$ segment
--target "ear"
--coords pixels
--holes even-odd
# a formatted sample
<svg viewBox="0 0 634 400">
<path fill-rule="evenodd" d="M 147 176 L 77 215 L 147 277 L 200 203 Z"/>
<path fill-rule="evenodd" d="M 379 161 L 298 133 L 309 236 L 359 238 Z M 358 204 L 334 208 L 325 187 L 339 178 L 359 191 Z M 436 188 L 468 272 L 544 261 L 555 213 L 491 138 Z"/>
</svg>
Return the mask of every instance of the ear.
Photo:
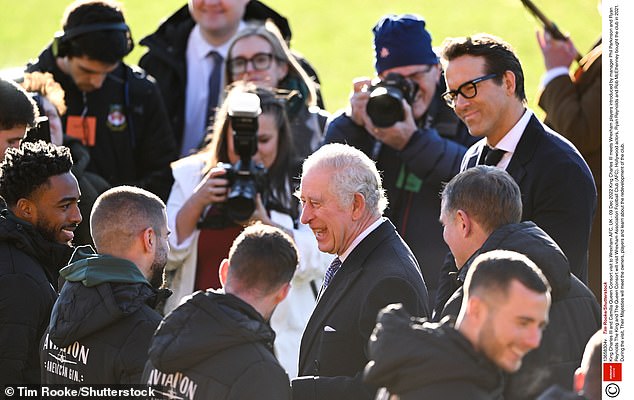
<svg viewBox="0 0 634 400">
<path fill-rule="evenodd" d="M 283 284 L 278 291 L 278 292 L 275 298 L 275 304 L 278 304 L 286 298 L 290 289 L 291 285 L 289 281 L 288 283 Z"/>
<path fill-rule="evenodd" d="M 24 198 L 20 198 L 17 202 L 13 210 L 14 214 L 19 218 L 30 223 L 34 223 L 37 219 L 37 208 L 34 202 L 28 199 Z"/>
<path fill-rule="evenodd" d="M 462 210 L 458 210 L 455 217 L 458 222 L 462 237 L 465 238 L 469 237 L 473 230 L 473 221 L 466 212 Z"/>
<path fill-rule="evenodd" d="M 480 325 L 484 319 L 486 315 L 487 309 L 487 305 L 478 295 L 472 294 L 469 298 L 467 302 L 467 312 L 472 320 L 478 322 Z"/>
<path fill-rule="evenodd" d="M 353 220 L 357 220 L 363 216 L 365 211 L 366 205 L 365 199 L 363 195 L 357 192 L 358 193 L 354 193 L 354 195 L 352 205 L 352 216 Z"/>
<path fill-rule="evenodd" d="M 219 277 L 221 285 L 224 287 L 226 283 L 228 272 L 228 270 L 230 265 L 229 260 L 225 258 L 221 262 L 219 269 Z"/>
<path fill-rule="evenodd" d="M 143 250 L 147 253 L 154 253 L 157 243 L 157 237 L 155 232 L 152 227 L 148 227 L 142 232 L 142 236 Z"/>
<path fill-rule="evenodd" d="M 515 96 L 516 81 L 516 77 L 514 73 L 508 70 L 504 72 L 503 77 L 503 83 L 505 91 L 509 96 Z"/>
<path fill-rule="evenodd" d="M 442 71 L 442 65 L 439 63 L 433 67 L 434 69 L 434 71 L 430 73 L 436 74 L 435 75 L 435 80 L 433 81 L 437 82 L 440 80 Z"/>
<path fill-rule="evenodd" d="M 580 367 L 575 370 L 574 376 L 573 387 L 573 388 L 576 393 L 580 393 L 583 389 L 585 382 L 585 373 L 583 373 L 581 367 Z"/>
</svg>

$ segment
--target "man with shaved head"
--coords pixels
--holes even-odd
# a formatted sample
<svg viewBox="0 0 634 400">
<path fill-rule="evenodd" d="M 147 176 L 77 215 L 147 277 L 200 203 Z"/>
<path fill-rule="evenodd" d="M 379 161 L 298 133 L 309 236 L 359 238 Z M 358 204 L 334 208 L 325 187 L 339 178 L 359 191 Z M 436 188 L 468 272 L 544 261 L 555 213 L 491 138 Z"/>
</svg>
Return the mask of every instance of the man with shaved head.
<svg viewBox="0 0 634 400">
<path fill-rule="evenodd" d="M 151 336 L 161 320 L 161 315 L 153 309 L 165 294 L 160 288 L 169 249 L 167 237 L 169 233 L 164 203 L 155 195 L 145 190 L 133 187 L 121 186 L 106 191 L 96 200 L 91 216 L 91 232 L 97 251 L 88 246 L 77 247 L 69 265 L 61 270 L 60 274 L 66 281 L 55 305 L 47 332 L 43 337 L 41 353 L 43 383 L 119 384 L 139 382 L 147 357 L 147 352 Z"/>
</svg>

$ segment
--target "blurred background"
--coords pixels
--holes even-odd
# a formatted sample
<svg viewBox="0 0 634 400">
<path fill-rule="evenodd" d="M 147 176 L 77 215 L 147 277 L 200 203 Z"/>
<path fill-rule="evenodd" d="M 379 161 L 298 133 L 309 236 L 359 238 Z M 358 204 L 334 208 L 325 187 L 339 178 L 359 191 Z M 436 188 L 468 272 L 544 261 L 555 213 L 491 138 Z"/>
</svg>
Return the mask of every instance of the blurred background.
<svg viewBox="0 0 634 400">
<path fill-rule="evenodd" d="M 412 0 L 262 0 L 288 19 L 293 33 L 291 47 L 304 55 L 318 71 L 327 110 L 333 112 L 346 106 L 353 78 L 359 76 L 373 76 L 373 50 L 371 29 L 381 16 L 388 13 L 414 13 L 422 15 L 427 20 L 427 28 L 432 35 L 434 46 L 440 46 L 445 37 L 467 35 L 478 32 L 486 32 L 500 36 L 513 46 L 521 59 L 525 72 L 525 85 L 530 107 L 535 110 L 540 118 L 544 115 L 535 104 L 535 96 L 541 75 L 544 71 L 543 61 L 535 37 L 535 32 L 540 26 L 524 7 L 520 0 L 436 0 L 432 1 Z M 49 44 L 56 31 L 61 29 L 61 18 L 69 0 L 0 0 L 0 68 L 19 67 L 38 55 L 43 48 Z M 601 19 L 597 6 L 598 0 L 532 0 L 565 33 L 569 34 L 581 54 L 585 54 L 601 34 Z M 135 42 L 156 29 L 160 21 L 185 4 L 185 0 L 127 0 L 121 2 Z M 137 45 L 125 61 L 135 65 L 146 48 Z"/>
</svg>

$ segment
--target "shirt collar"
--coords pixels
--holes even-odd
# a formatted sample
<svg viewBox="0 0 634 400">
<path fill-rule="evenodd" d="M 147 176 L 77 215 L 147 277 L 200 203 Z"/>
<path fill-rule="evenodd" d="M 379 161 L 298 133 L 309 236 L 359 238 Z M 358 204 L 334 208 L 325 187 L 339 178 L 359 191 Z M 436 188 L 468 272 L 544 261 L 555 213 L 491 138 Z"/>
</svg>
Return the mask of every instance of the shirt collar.
<svg viewBox="0 0 634 400">
<path fill-rule="evenodd" d="M 356 237 L 348 248 L 342 255 L 338 255 L 339 259 L 343 263 L 345 260 L 359 243 L 382 224 L 386 219 L 385 217 L 380 217 L 373 223 L 369 226 Z"/>
<path fill-rule="evenodd" d="M 505 151 L 508 153 L 514 153 L 515 149 L 521 138 L 521 137 L 533 114 L 533 112 L 527 108 L 522 117 L 518 121 L 504 137 L 499 141 L 495 147 L 496 149 L 500 149 Z"/>
</svg>

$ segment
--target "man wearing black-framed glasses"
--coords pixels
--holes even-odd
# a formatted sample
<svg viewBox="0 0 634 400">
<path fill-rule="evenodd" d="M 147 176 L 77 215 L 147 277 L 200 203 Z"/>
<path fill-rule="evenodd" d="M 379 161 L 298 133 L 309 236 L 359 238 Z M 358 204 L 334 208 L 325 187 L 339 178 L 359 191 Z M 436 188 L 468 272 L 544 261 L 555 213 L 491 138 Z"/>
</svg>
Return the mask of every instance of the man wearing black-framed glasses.
<svg viewBox="0 0 634 400">
<path fill-rule="evenodd" d="M 597 199 L 594 181 L 587 165 L 575 147 L 557 133 L 544 126 L 526 106 L 523 71 L 520 62 L 510 46 L 501 39 L 487 34 L 478 34 L 471 37 L 452 38 L 445 41 L 442 57 L 446 68 L 445 77 L 448 89 L 442 97 L 454 110 L 456 114 L 467 126 L 472 136 L 483 138 L 468 150 L 463 159 L 461 171 L 479 164 L 489 164 L 506 170 L 520 186 L 523 204 L 522 220 L 532 220 L 554 239 L 569 259 L 572 272 L 587 285 L 588 239 Z"/>
<path fill-rule="evenodd" d="M 442 229 L 436 218 L 440 210 L 439 194 L 442 182 L 449 181 L 459 170 L 461 160 L 467 148 L 478 140 L 469 135 L 467 129 L 440 97 L 445 89 L 438 57 L 431 46 L 431 36 L 422 17 L 415 15 L 387 15 L 382 17 L 373 29 L 377 78 L 373 82 L 368 78 L 355 79 L 349 109 L 336 115 L 327 128 L 325 143 L 347 143 L 356 147 L 376 161 L 378 169 L 382 171 L 389 204 L 386 214 L 393 222 L 419 262 L 429 293 L 430 301 L 434 301 L 440 268 L 448 251 L 442 237 Z M 368 109 L 369 100 L 377 91 L 370 89 L 377 80 L 389 81 L 390 73 L 395 73 L 411 83 L 415 90 L 409 101 L 402 100 L 403 118 L 390 126 L 382 127 L 375 125 Z"/>
</svg>

